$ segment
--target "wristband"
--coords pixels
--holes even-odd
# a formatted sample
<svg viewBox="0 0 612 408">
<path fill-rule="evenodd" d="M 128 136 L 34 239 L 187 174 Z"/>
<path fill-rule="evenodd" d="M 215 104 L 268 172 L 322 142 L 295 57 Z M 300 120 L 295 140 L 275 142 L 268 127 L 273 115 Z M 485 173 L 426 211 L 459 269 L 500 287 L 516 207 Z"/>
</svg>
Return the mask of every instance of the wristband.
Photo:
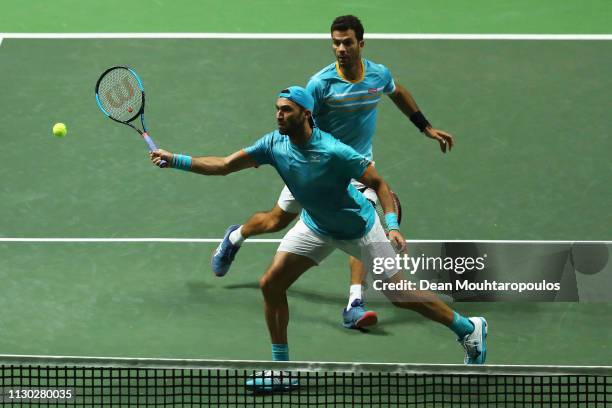
<svg viewBox="0 0 612 408">
<path fill-rule="evenodd" d="M 414 125 L 422 132 L 428 127 L 431 126 L 431 125 L 420 110 L 419 110 L 410 115 L 409 118 Z"/>
<path fill-rule="evenodd" d="M 399 231 L 400 228 L 398 220 L 398 217 L 396 213 L 386 213 L 384 217 L 385 218 L 385 222 L 389 230 L 395 230 Z"/>
<path fill-rule="evenodd" d="M 192 157 L 187 155 L 178 154 L 174 154 L 172 160 L 171 166 L 178 169 L 185 170 L 190 170 L 191 168 Z"/>
</svg>

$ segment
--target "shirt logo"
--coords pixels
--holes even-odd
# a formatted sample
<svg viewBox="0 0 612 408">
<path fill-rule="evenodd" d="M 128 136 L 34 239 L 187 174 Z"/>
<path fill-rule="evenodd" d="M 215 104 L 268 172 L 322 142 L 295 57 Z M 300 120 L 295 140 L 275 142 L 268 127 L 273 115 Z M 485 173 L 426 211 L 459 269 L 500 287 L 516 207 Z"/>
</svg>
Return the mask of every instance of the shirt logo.
<svg viewBox="0 0 612 408">
<path fill-rule="evenodd" d="M 318 154 L 311 154 L 309 158 L 309 162 L 320 162 L 320 155 Z"/>
</svg>

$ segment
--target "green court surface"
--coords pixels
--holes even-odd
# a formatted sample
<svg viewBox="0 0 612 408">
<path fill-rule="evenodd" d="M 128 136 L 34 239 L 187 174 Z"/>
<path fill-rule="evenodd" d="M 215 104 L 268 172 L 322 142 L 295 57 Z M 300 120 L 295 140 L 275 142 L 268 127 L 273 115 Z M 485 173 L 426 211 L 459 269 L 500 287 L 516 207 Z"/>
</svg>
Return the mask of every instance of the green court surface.
<svg viewBox="0 0 612 408">
<path fill-rule="evenodd" d="M 267 264 L 274 247 L 270 244 L 255 243 L 244 247 L 239 261 L 227 277 L 220 279 L 212 276 L 207 263 L 212 244 L 161 244 L 21 243 L 0 246 L 4 260 L 0 276 L 3 283 L 0 306 L 3 311 L 1 348 L 5 354 L 79 355 L 219 359 L 269 359 L 269 343 L 263 318 L 261 297 L 256 280 Z M 328 361 L 438 363 L 461 363 L 462 350 L 445 327 L 426 321 L 414 313 L 400 310 L 378 300 L 369 303 L 381 315 L 380 325 L 368 332 L 349 331 L 340 327 L 340 311 L 345 301 L 345 257 L 338 253 L 302 277 L 290 291 L 291 322 L 289 330 L 291 353 L 294 360 Z M 599 365 L 612 363 L 612 351 L 609 344 L 610 329 L 608 324 L 612 306 L 600 303 L 455 303 L 457 309 L 469 315 L 485 315 L 490 322 L 489 362 L 493 364 L 524 364 Z"/>
<path fill-rule="evenodd" d="M 609 34 L 612 8 L 608 0 L 567 0 L 560 2 L 553 0 L 502 0 L 493 2 L 485 0 L 433 0 L 426 2 L 399 0 L 353 0 L 349 3 L 323 0 L 300 1 L 288 0 L 281 3 L 269 0 L 252 1 L 236 0 L 215 1 L 203 0 L 150 1 L 146 0 L 90 2 L 86 6 L 80 0 L 56 0 L 49 2 L 34 0 L 4 0 L 0 6 L 0 32 L 248 32 L 326 32 L 335 16 L 351 13 L 361 17 L 368 32 L 403 33 L 537 33 Z"/>
<path fill-rule="evenodd" d="M 0 237 L 142 237 L 219 238 L 228 224 L 243 221 L 254 211 L 271 208 L 283 184 L 270 167 L 217 178 L 156 169 L 148 161 L 144 144 L 132 130 L 105 119 L 94 103 L 94 84 L 100 72 L 109 65 L 128 64 L 141 72 L 147 93 L 147 117 L 152 136 L 163 148 L 198 155 L 225 155 L 248 145 L 274 127 L 274 93 L 290 84 L 303 84 L 309 76 L 332 61 L 328 40 L 25 40 L 5 39 L 0 47 L 0 115 L 3 162 L 0 208 Z M 409 88 L 434 125 L 454 133 L 458 145 L 444 157 L 434 143 L 422 137 L 388 100 L 381 103 L 375 149 L 377 167 L 402 199 L 405 216 L 403 229 L 408 239 L 493 239 L 608 240 L 610 236 L 610 102 L 605 90 L 612 88 L 612 43 L 605 41 L 394 41 L 368 40 L 365 56 L 387 64 L 397 81 Z M 214 279 L 207 264 L 215 243 L 0 243 L 0 349 L 3 354 L 39 354 L 231 359 L 268 359 L 269 345 L 257 282 L 274 252 L 276 243 L 246 243 L 228 277 Z M 383 303 L 373 302 L 381 317 L 380 325 L 366 334 L 340 328 L 340 312 L 346 300 L 348 274 L 345 256 L 337 252 L 320 267 L 308 272 L 291 290 L 290 340 L 293 360 L 460 363 L 463 351 L 446 329 Z M 485 315 L 490 321 L 490 364 L 612 364 L 610 303 L 462 303 L 455 306 L 467 315 Z M 51 135 L 51 125 L 60 121 L 68 125 L 68 137 L 59 140 Z"/>
<path fill-rule="evenodd" d="M 254 211 L 271 208 L 283 183 L 269 167 L 215 179 L 172 171 L 157 171 L 147 160 L 145 146 L 136 133 L 105 118 L 96 108 L 93 89 L 97 76 L 108 66 L 120 63 L 134 66 L 142 75 L 147 95 L 147 121 L 152 135 L 162 148 L 198 155 L 225 155 L 247 146 L 275 126 L 273 105 L 276 92 L 293 83 L 303 84 L 310 75 L 333 60 L 326 40 L 18 40 L 6 39 L 0 47 L 0 85 L 3 90 L 1 115 L 4 167 L 0 213 L 11 215 L 2 220 L 1 232 L 4 236 L 41 237 L 219 237 L 228 223 L 242 220 Z M 366 56 L 386 64 L 399 82 L 409 87 L 433 124 L 454 134 L 458 143 L 451 153 L 443 156 L 435 143 L 421 136 L 388 99 L 381 103 L 374 151 L 378 169 L 403 200 L 406 234 L 411 239 L 534 239 L 609 240 L 610 169 L 609 99 L 603 89 L 611 89 L 612 42 L 606 41 L 368 41 Z M 54 122 L 67 122 L 69 135 L 64 139 L 53 138 L 49 132 Z"/>
</svg>

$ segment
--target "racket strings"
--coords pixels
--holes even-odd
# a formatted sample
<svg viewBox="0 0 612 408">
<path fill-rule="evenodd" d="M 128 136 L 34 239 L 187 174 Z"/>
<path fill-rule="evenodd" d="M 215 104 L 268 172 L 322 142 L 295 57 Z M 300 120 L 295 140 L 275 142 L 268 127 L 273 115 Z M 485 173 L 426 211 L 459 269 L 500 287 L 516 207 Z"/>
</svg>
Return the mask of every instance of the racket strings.
<svg viewBox="0 0 612 408">
<path fill-rule="evenodd" d="M 142 93 L 137 79 L 130 71 L 124 68 L 116 68 L 106 73 L 99 83 L 98 89 L 98 93 L 102 106 L 113 119 L 125 122 L 132 120 L 140 112 L 143 102 Z"/>
</svg>

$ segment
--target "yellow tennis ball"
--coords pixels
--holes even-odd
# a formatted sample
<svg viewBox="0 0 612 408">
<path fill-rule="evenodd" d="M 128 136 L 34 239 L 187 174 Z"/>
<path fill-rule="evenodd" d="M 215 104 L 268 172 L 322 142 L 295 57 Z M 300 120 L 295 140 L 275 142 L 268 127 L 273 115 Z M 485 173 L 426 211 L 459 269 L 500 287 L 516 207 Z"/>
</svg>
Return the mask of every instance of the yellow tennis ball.
<svg viewBox="0 0 612 408">
<path fill-rule="evenodd" d="M 65 124 L 63 123 L 56 123 L 53 127 L 53 132 L 54 136 L 58 137 L 62 137 L 66 136 L 67 132 L 67 129 Z"/>
</svg>

